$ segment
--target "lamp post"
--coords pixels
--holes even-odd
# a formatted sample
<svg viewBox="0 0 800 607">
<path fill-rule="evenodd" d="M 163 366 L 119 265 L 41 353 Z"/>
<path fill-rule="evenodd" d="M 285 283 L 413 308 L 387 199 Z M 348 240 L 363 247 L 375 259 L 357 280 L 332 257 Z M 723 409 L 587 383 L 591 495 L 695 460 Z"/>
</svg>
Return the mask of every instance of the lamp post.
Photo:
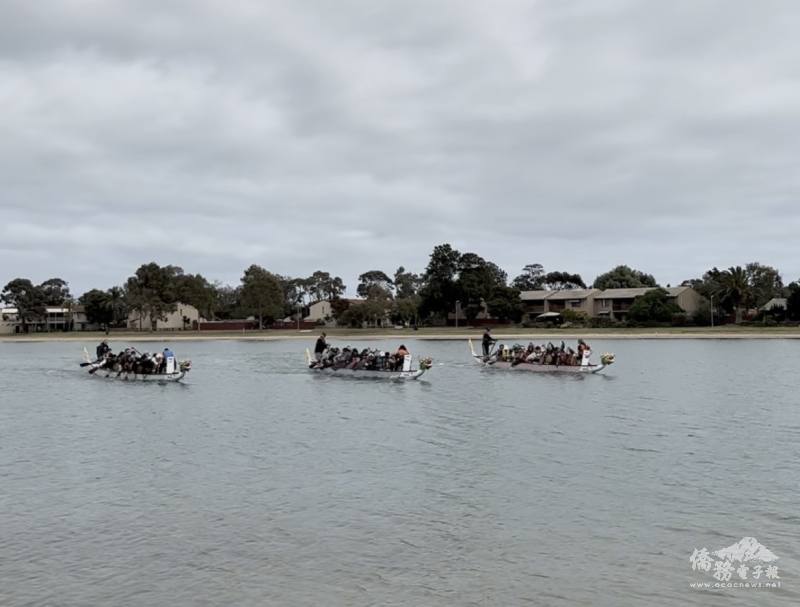
<svg viewBox="0 0 800 607">
<path fill-rule="evenodd" d="M 456 300 L 455 305 L 455 327 L 457 330 L 458 326 L 458 320 L 460 305 L 460 300 Z"/>
<path fill-rule="evenodd" d="M 713 294 L 711 294 L 710 297 L 710 307 L 711 325 L 712 329 L 714 326 L 714 315 L 713 298 Z"/>
</svg>

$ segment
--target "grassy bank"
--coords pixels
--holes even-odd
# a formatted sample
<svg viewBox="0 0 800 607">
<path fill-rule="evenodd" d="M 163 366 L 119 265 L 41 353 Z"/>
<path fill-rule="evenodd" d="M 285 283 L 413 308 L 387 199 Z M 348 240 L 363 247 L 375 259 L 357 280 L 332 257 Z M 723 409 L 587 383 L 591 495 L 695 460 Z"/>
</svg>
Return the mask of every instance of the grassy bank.
<svg viewBox="0 0 800 607">
<path fill-rule="evenodd" d="M 585 329 L 534 329 L 518 327 L 499 327 L 492 330 L 495 338 L 510 339 L 575 339 L 579 337 L 602 339 L 720 339 L 800 339 L 800 328 L 784 327 L 723 326 L 719 327 L 696 327 Z M 85 342 L 98 342 L 103 339 L 116 342 L 155 341 L 164 342 L 190 340 L 273 340 L 298 339 L 312 341 L 320 331 L 266 330 L 262 331 L 169 331 L 158 332 L 112 331 L 107 337 L 104 332 L 41 333 L 22 335 L 0 335 L 0 342 L 70 341 Z M 408 329 L 325 329 L 329 340 L 394 339 L 406 338 L 440 340 L 454 340 L 481 337 L 483 328 L 473 328 L 433 327 L 416 330 Z"/>
</svg>

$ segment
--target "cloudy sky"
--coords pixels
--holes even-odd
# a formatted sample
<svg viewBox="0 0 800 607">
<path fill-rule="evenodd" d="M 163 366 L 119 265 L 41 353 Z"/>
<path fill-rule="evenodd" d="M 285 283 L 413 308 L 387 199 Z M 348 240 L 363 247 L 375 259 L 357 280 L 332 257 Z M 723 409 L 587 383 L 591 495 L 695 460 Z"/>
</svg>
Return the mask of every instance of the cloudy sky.
<svg viewBox="0 0 800 607">
<path fill-rule="evenodd" d="M 157 3 L 90 0 L 4 1 L 0 29 L 0 286 L 18 275 L 41 281 L 56 275 L 69 280 L 74 293 L 120 284 L 144 261 L 171 264 L 234 284 L 252 262 L 284 275 L 304 276 L 320 268 L 343 277 L 353 294 L 357 275 L 369 269 L 422 271 L 434 245 L 445 242 L 495 261 L 513 277 L 526 262 L 580 273 L 586 280 L 622 262 L 652 273 L 663 285 L 699 275 L 708 268 L 758 261 L 779 267 L 787 281 L 799 278 L 800 186 L 800 6 L 796 2 L 720 0 L 658 2 L 638 0 L 408 0 L 397 2 L 311 0 L 303 2 L 172 0 Z"/>
</svg>

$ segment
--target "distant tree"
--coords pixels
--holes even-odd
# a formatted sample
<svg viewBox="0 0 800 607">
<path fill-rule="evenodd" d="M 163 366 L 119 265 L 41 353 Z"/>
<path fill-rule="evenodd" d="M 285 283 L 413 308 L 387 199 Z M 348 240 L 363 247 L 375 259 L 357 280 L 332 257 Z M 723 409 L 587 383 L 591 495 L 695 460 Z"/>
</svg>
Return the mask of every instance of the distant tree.
<svg viewBox="0 0 800 607">
<path fill-rule="evenodd" d="M 241 317 L 246 315 L 241 303 L 241 298 L 242 286 L 232 287 L 227 285 L 215 284 L 214 289 L 215 301 L 214 305 L 215 313 L 215 318 L 227 320 Z"/>
<path fill-rule="evenodd" d="M 316 271 L 307 279 L 308 291 L 312 299 L 316 301 L 324 300 L 329 301 L 342 295 L 346 288 L 340 277 L 332 277 L 328 272 Z"/>
<path fill-rule="evenodd" d="M 179 274 L 175 276 L 175 297 L 178 302 L 194 306 L 199 312 L 202 317 L 209 319 L 213 319 L 216 298 L 214 286 L 200 274 Z"/>
<path fill-rule="evenodd" d="M 109 326 L 114 322 L 114 311 L 112 305 L 111 299 L 108 292 L 97 289 L 93 289 L 80 296 L 79 303 L 84 306 L 85 312 L 87 319 L 90 323 Z"/>
<path fill-rule="evenodd" d="M 33 285 L 29 279 L 18 278 L 9 282 L 0 293 L 0 300 L 17 309 L 17 314 L 22 324 L 22 329 L 26 334 L 29 329 L 29 324 L 44 319 L 46 312 L 46 304 L 45 295 L 40 288 Z"/>
<path fill-rule="evenodd" d="M 43 282 L 39 287 L 42 293 L 47 306 L 62 307 L 67 300 L 72 299 L 67 282 L 60 278 L 52 278 Z"/>
<path fill-rule="evenodd" d="M 406 271 L 404 267 L 400 266 L 396 271 L 393 280 L 397 298 L 409 298 L 417 295 L 422 285 L 422 277 L 416 274 Z"/>
<path fill-rule="evenodd" d="M 664 288 L 658 288 L 649 291 L 642 295 L 635 298 L 631 306 L 628 311 L 628 319 L 641 322 L 668 322 L 672 320 L 674 314 L 682 314 L 682 309 L 669 299 L 669 294 Z"/>
<path fill-rule="evenodd" d="M 280 282 L 284 293 L 284 315 L 287 316 L 297 312 L 298 308 L 305 308 L 308 303 L 310 283 L 310 278 L 294 278 L 278 276 Z"/>
<path fill-rule="evenodd" d="M 458 276 L 461 254 L 449 244 L 443 244 L 435 247 L 430 257 L 429 263 L 423 276 L 423 285 L 419 292 L 421 298 L 420 307 L 420 314 L 423 318 L 431 315 L 446 317 L 449 310 L 453 309 L 455 302 L 458 298 L 456 283 Z"/>
<path fill-rule="evenodd" d="M 160 267 L 155 261 L 148 264 L 144 264 L 137 269 L 135 275 L 128 278 L 126 285 L 127 302 L 130 309 L 150 320 L 151 329 L 155 330 L 157 321 L 165 318 L 168 313 L 175 311 L 177 298 L 175 277 L 183 273 L 180 268 L 173 266 Z"/>
<path fill-rule="evenodd" d="M 456 282 L 456 291 L 458 298 L 461 302 L 461 306 L 468 321 L 474 321 L 496 288 L 505 287 L 507 276 L 496 264 L 487 261 L 475 253 L 465 253 L 460 257 L 457 265 L 458 273 L 458 278 Z"/>
<path fill-rule="evenodd" d="M 651 275 L 638 270 L 633 269 L 626 265 L 620 265 L 605 273 L 598 276 L 593 283 L 593 287 L 598 289 L 625 288 L 630 288 L 653 287 L 657 286 L 655 278 Z"/>
<path fill-rule="evenodd" d="M 778 270 L 770 266 L 763 265 L 758 262 L 750 262 L 745 268 L 750 294 L 750 300 L 746 303 L 753 307 L 761 307 L 773 298 L 782 296 L 783 292 L 783 282 Z"/>
<path fill-rule="evenodd" d="M 283 290 L 277 277 L 260 266 L 253 264 L 245 271 L 242 278 L 241 303 L 245 308 L 250 310 L 259 320 L 259 328 L 263 330 L 265 318 L 272 321 L 282 316 L 284 300 Z"/>
<path fill-rule="evenodd" d="M 360 275 L 357 290 L 357 294 L 361 297 L 368 299 L 391 299 L 394 286 L 393 282 L 383 271 L 377 270 L 371 270 Z"/>
<path fill-rule="evenodd" d="M 554 271 L 546 274 L 543 278 L 543 285 L 546 289 L 553 290 L 561 290 L 583 288 L 587 287 L 579 274 L 573 274 L 561 271 Z"/>
<path fill-rule="evenodd" d="M 791 320 L 796 321 L 800 320 L 800 280 L 789 284 L 787 288 L 788 292 L 786 310 L 786 317 Z"/>
<path fill-rule="evenodd" d="M 127 303 L 127 295 L 125 289 L 116 285 L 107 290 L 109 305 L 112 311 L 112 326 L 123 326 L 127 320 L 129 309 Z"/>
<path fill-rule="evenodd" d="M 337 320 L 337 323 L 345 324 L 347 323 L 343 323 L 342 318 L 345 312 L 349 309 L 350 305 L 350 301 L 346 299 L 338 298 L 339 297 L 330 300 L 331 308 L 331 313 L 333 318 Z"/>
<path fill-rule="evenodd" d="M 544 267 L 540 264 L 529 264 L 524 267 L 521 274 L 512 281 L 511 286 L 522 291 L 526 291 L 539 290 L 544 288 Z"/>
<path fill-rule="evenodd" d="M 396 297 L 391 308 L 390 316 L 393 321 L 408 324 L 418 324 L 420 297 L 417 295 L 411 295 L 407 297 Z"/>
<path fill-rule="evenodd" d="M 520 291 L 518 288 L 498 285 L 492 291 L 486 303 L 490 315 L 501 320 L 510 320 L 518 323 L 523 314 L 523 309 L 520 297 Z"/>
<path fill-rule="evenodd" d="M 720 283 L 720 293 L 722 300 L 726 302 L 733 307 L 737 323 L 741 322 L 742 318 L 742 307 L 748 303 L 751 297 L 751 287 L 748 278 L 747 271 L 740 266 L 734 266 L 721 273 L 719 277 Z"/>
</svg>

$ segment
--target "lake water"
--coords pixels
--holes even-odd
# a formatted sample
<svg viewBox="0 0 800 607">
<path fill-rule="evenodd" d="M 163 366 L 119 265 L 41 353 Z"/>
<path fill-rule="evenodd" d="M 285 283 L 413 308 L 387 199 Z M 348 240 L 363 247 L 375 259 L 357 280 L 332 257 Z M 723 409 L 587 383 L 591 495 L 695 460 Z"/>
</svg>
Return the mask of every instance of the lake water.
<svg viewBox="0 0 800 607">
<path fill-rule="evenodd" d="M 471 362 L 464 342 L 404 341 L 415 355 L 432 355 L 436 365 L 421 381 L 397 384 L 318 377 L 304 370 L 303 350 L 310 342 L 182 342 L 171 344 L 178 357 L 194 360 L 186 385 L 132 384 L 90 378 L 77 367 L 83 343 L 0 343 L 0 605 L 752 605 L 800 604 L 800 470 L 799 341 L 718 340 L 594 341 L 593 352 L 614 351 L 618 362 L 603 375 L 577 377 L 483 370 Z M 716 581 L 710 574 L 691 571 L 693 549 L 718 550 L 751 535 L 777 556 L 781 589 L 692 590 L 692 580 Z"/>
</svg>

